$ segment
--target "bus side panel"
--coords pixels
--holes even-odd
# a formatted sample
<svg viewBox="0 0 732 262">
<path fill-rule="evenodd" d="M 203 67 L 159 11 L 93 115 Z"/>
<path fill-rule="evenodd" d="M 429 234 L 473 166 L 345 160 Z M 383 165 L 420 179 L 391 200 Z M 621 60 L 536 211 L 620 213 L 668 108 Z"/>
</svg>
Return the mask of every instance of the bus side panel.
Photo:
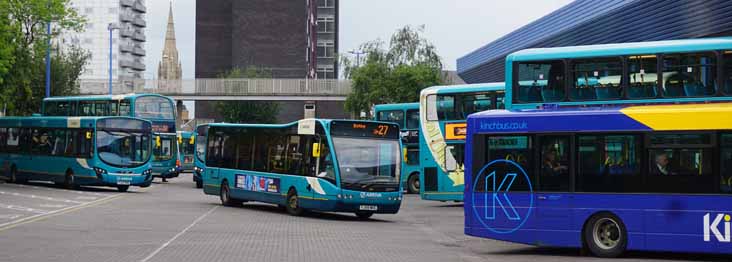
<svg viewBox="0 0 732 262">
<path fill-rule="evenodd" d="M 203 190 L 205 194 L 212 195 L 219 195 L 222 182 L 218 174 L 220 170 L 216 167 L 206 167 L 202 175 L 203 185 Z"/>
<path fill-rule="evenodd" d="M 651 250 L 662 251 L 693 252 L 732 253 L 732 234 L 730 227 L 732 212 L 732 196 L 666 195 L 652 195 L 637 200 L 648 206 L 652 206 L 657 208 L 645 210 L 646 240 L 646 249 Z"/>
</svg>

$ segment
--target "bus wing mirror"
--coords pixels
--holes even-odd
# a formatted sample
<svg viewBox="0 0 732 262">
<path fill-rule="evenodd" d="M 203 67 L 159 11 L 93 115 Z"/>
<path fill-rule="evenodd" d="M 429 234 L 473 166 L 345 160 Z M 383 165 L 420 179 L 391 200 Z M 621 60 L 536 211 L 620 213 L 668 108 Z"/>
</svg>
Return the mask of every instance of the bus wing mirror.
<svg viewBox="0 0 732 262">
<path fill-rule="evenodd" d="M 85 135 L 85 136 L 87 140 L 92 139 L 92 133 L 91 131 L 87 131 Z"/>
<path fill-rule="evenodd" d="M 161 140 L 160 136 L 156 136 L 155 139 L 155 145 L 157 148 L 161 147 Z"/>
<path fill-rule="evenodd" d="M 177 138 L 179 146 L 181 143 L 182 145 L 182 136 L 178 136 Z"/>
<path fill-rule="evenodd" d="M 453 156 L 452 151 L 454 150 L 455 146 L 448 146 L 446 147 L 445 148 L 445 167 L 447 171 L 448 172 L 452 172 L 457 170 L 457 162 L 456 160 Z"/>
<path fill-rule="evenodd" d="M 312 157 L 317 158 L 319 158 L 321 155 L 321 148 L 320 143 L 313 143 L 312 156 Z"/>
<path fill-rule="evenodd" d="M 195 136 L 191 136 L 189 140 L 189 144 L 193 145 L 194 143 L 195 145 Z"/>
<path fill-rule="evenodd" d="M 406 148 L 403 148 L 403 161 L 406 163 L 408 163 L 408 159 L 407 152 L 408 152 Z"/>
</svg>

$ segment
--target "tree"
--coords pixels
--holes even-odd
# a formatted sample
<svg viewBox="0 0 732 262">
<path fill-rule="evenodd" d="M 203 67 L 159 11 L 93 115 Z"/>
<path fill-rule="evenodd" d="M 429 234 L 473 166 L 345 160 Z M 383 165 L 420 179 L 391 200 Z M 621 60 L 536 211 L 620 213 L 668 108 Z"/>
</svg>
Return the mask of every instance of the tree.
<svg viewBox="0 0 732 262">
<path fill-rule="evenodd" d="M 278 114 L 280 109 L 276 102 L 258 101 L 221 101 L 216 103 L 214 107 L 218 114 L 223 117 L 225 122 L 236 123 L 276 123 Z M 271 71 L 261 68 L 250 66 L 245 69 L 235 68 L 220 75 L 219 78 L 254 78 L 267 77 L 271 76 Z"/>
<path fill-rule="evenodd" d="M 370 41 L 361 45 L 360 49 L 366 53 L 365 61 L 354 61 L 344 56 L 341 60 L 345 77 L 352 80 L 352 93 L 348 96 L 345 104 L 346 110 L 357 114 L 361 112 L 370 112 L 371 107 L 375 104 L 413 102 L 418 101 L 420 91 L 427 87 L 442 84 L 441 75 L 442 63 L 433 45 L 420 35 L 424 30 L 424 25 L 416 28 L 406 26 L 393 34 L 387 49 L 385 43 L 379 40 Z"/>
<path fill-rule="evenodd" d="M 70 5 L 70 0 L 2 0 L 0 4 L 0 45 L 0 107 L 6 105 L 8 115 L 26 115 L 38 111 L 45 92 L 45 56 L 48 45 L 48 40 L 55 38 L 62 32 L 81 31 L 86 22 Z M 60 80 L 69 77 L 59 76 L 58 81 L 51 86 L 54 93 L 64 93 L 72 87 L 66 86 L 71 82 Z M 52 30 L 50 36 L 46 31 L 48 22 L 52 22 Z M 62 60 L 70 62 L 62 57 L 58 64 L 52 61 L 52 71 L 54 65 L 58 66 L 63 64 Z M 80 54 L 77 58 L 89 59 L 88 57 Z M 81 71 L 76 76 L 70 77 L 75 81 Z M 57 58 L 61 51 L 57 51 Z M 68 70 L 71 74 L 74 70 Z"/>
</svg>

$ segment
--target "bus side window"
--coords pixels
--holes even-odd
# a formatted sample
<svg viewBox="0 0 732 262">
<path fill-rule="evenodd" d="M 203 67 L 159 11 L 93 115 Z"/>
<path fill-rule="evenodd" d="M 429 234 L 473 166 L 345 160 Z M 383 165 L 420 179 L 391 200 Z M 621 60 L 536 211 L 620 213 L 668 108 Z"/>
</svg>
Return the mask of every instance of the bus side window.
<svg viewBox="0 0 732 262">
<path fill-rule="evenodd" d="M 730 194 L 732 191 L 732 134 L 722 134 L 721 151 L 721 161 L 720 159 L 721 167 L 721 181 L 720 186 L 721 192 Z"/>
<path fill-rule="evenodd" d="M 541 138 L 541 153 L 540 174 L 538 190 L 541 191 L 557 192 L 555 191 L 565 192 L 569 191 L 569 180 L 570 152 L 569 137 L 563 136 L 548 136 Z"/>
</svg>

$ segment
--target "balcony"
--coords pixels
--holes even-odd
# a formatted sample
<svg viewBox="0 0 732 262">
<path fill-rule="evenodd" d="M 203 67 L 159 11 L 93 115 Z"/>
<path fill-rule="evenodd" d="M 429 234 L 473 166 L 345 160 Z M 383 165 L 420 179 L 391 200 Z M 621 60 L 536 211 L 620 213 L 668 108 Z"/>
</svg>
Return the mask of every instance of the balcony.
<svg viewBox="0 0 732 262">
<path fill-rule="evenodd" d="M 138 0 L 136 0 L 134 5 L 133 8 L 135 10 L 142 13 L 146 13 L 146 8 L 142 1 Z"/>
<path fill-rule="evenodd" d="M 124 22 L 130 22 L 134 20 L 135 18 L 135 16 L 130 12 L 121 12 L 120 15 L 120 20 Z"/>
<path fill-rule="evenodd" d="M 146 51 L 141 47 L 137 46 L 135 46 L 132 51 L 133 54 L 136 55 L 140 56 L 144 56 L 146 55 Z"/>
<path fill-rule="evenodd" d="M 135 3 L 135 0 L 120 0 L 120 5 L 124 7 L 133 7 Z"/>
<path fill-rule="evenodd" d="M 140 15 L 136 16 L 132 22 L 134 24 L 141 27 L 146 27 L 146 22 L 142 16 L 138 16 Z"/>
<path fill-rule="evenodd" d="M 133 36 L 134 32 L 132 29 L 128 28 L 123 28 L 121 29 L 120 30 L 120 35 L 123 37 L 129 37 Z"/>
<path fill-rule="evenodd" d="M 121 44 L 120 42 L 119 48 L 121 52 L 126 53 L 132 52 L 134 48 L 133 47 L 133 46 L 123 42 Z"/>
<path fill-rule="evenodd" d="M 144 33 L 144 31 L 140 30 L 136 30 L 133 35 L 132 37 L 135 41 L 136 40 L 144 42 L 146 41 L 146 37 Z"/>
</svg>

